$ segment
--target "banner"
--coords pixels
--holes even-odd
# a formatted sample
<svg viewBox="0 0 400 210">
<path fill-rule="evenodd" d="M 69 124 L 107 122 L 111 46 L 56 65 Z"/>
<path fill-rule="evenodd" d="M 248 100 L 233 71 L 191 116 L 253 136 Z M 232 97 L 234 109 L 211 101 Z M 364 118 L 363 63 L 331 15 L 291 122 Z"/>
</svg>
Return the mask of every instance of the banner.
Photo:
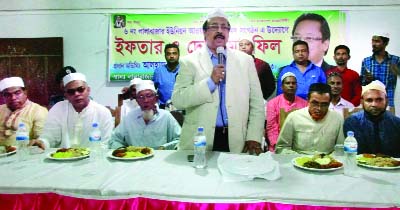
<svg viewBox="0 0 400 210">
<path fill-rule="evenodd" d="M 175 43 L 179 45 L 181 57 L 205 46 L 202 26 L 206 18 L 206 14 L 200 13 L 186 14 L 113 14 L 110 19 L 109 52 L 109 81 L 128 81 L 135 77 L 139 77 L 143 79 L 151 79 L 155 69 L 165 64 L 164 51 L 164 46 L 169 43 Z M 238 43 L 243 37 L 254 42 L 255 56 L 269 63 L 273 72 L 277 76 L 280 67 L 290 64 L 293 60 L 292 53 L 292 42 L 300 37 L 292 35 L 293 26 L 296 19 L 304 13 L 315 13 L 324 17 L 327 21 L 330 31 L 330 38 L 328 42 L 329 49 L 323 60 L 334 66 L 333 55 L 334 46 L 344 43 L 345 35 L 345 13 L 340 11 L 293 11 L 291 12 L 230 12 L 226 13 L 231 26 L 229 41 L 227 47 L 238 50 Z M 311 34 L 302 35 L 301 39 L 310 43 L 310 51 L 313 50 L 310 42 L 322 42 L 321 38 Z"/>
</svg>

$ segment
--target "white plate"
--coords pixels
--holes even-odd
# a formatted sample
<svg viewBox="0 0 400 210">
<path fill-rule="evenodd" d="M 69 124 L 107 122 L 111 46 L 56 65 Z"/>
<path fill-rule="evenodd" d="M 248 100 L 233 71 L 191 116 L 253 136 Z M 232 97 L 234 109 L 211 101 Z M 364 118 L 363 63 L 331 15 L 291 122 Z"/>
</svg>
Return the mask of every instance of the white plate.
<svg viewBox="0 0 400 210">
<path fill-rule="evenodd" d="M 89 154 L 82 156 L 77 157 L 65 158 L 55 158 L 51 156 L 53 154 L 57 152 L 50 152 L 52 153 L 48 153 L 47 156 L 48 159 L 55 160 L 63 161 L 70 160 L 78 160 L 83 159 L 89 157 Z"/>
<path fill-rule="evenodd" d="M 400 166 L 392 167 L 383 167 L 368 165 L 363 163 L 359 163 L 357 160 L 357 164 L 360 166 L 368 168 L 383 170 L 387 170 L 400 169 Z M 400 158 L 392 158 L 396 160 L 400 160 Z M 357 155 L 358 158 L 361 155 Z"/>
<path fill-rule="evenodd" d="M 137 160 L 146 158 L 150 157 L 154 155 L 154 151 L 151 147 L 150 150 L 151 148 L 151 153 L 143 156 L 138 157 L 134 157 L 126 158 L 113 156 L 112 154 L 114 150 L 108 152 L 107 155 L 110 158 L 118 160 Z"/>
<path fill-rule="evenodd" d="M 234 174 L 250 176 L 253 176 L 267 173 L 273 170 L 275 166 L 271 164 L 267 164 L 264 159 L 257 156 L 249 155 L 239 155 L 237 156 L 233 156 L 225 159 L 221 162 L 219 166 L 225 171 Z"/>
<path fill-rule="evenodd" d="M 16 153 L 17 150 L 14 150 L 14 151 L 6 153 L 1 153 L 0 156 L 1 157 L 10 155 Z"/>
<path fill-rule="evenodd" d="M 296 167 L 306 170 L 311 171 L 322 172 L 326 172 L 338 170 L 342 168 L 343 168 L 343 164 L 343 163 L 338 160 L 335 161 L 337 161 L 341 163 L 342 163 L 342 166 L 335 168 L 322 169 L 312 168 L 305 167 L 297 164 L 296 160 L 299 158 L 302 158 L 303 156 L 299 157 L 297 157 L 293 159 L 292 160 L 292 164 Z M 310 157 L 312 157 L 311 155 Z"/>
</svg>

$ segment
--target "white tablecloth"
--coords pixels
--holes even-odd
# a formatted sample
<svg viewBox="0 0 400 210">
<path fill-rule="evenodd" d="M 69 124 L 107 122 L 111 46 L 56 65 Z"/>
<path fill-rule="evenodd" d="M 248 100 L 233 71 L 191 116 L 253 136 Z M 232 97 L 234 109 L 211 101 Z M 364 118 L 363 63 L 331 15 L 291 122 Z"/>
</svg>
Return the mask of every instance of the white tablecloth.
<svg viewBox="0 0 400 210">
<path fill-rule="evenodd" d="M 87 197 L 104 199 L 125 198 L 140 196 L 144 197 L 183 201 L 208 202 L 246 202 L 267 201 L 287 203 L 344 206 L 387 207 L 400 206 L 400 170 L 390 170 L 382 171 L 363 168 L 359 168 L 360 178 L 345 177 L 342 170 L 322 173 L 305 171 L 292 166 L 291 161 L 295 156 L 287 155 L 273 155 L 274 159 L 278 161 L 280 165 L 281 178 L 275 181 L 270 181 L 259 179 L 243 182 L 224 182 L 217 167 L 217 160 L 219 153 L 207 153 L 208 165 L 207 169 L 194 169 L 185 157 L 191 152 L 187 151 L 155 151 L 155 155 L 147 159 L 132 161 L 120 161 L 107 158 L 94 162 L 89 159 L 85 159 L 77 161 L 57 161 L 46 159 L 46 153 L 31 156 L 31 160 L 22 162 L 15 162 L 15 155 L 0 159 L 0 193 L 47 192 L 54 192 L 81 197 Z"/>
</svg>

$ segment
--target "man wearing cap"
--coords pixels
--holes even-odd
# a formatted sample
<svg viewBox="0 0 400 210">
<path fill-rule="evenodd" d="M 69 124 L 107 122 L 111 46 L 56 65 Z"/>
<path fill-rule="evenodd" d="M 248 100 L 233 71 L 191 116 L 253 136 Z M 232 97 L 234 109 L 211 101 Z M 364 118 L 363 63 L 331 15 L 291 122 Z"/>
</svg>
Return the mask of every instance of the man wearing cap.
<svg viewBox="0 0 400 210">
<path fill-rule="evenodd" d="M 358 154 L 367 153 L 376 154 L 380 153 L 394 157 L 400 157 L 400 118 L 395 116 L 390 112 L 386 111 L 388 100 L 385 86 L 382 82 L 375 80 L 362 88 L 361 103 L 363 107 L 363 111 L 357 112 L 346 119 L 344 123 L 344 134 L 347 134 L 347 131 L 353 131 L 358 144 Z"/>
<path fill-rule="evenodd" d="M 154 85 L 152 81 L 144 80 L 136 85 L 137 96 L 136 99 L 140 107 L 132 110 L 128 114 L 116 128 L 112 134 L 111 139 L 109 143 L 109 147 L 115 149 L 120 147 L 133 146 L 144 146 L 151 147 L 155 149 L 164 148 L 169 149 L 173 149 L 175 145 L 179 142 L 179 138 L 181 131 L 180 126 L 173 116 L 167 111 L 162 109 L 158 109 L 156 105 L 158 99 Z"/>
<path fill-rule="evenodd" d="M 129 94 L 129 98 L 124 100 L 122 105 L 121 108 L 121 120 L 123 120 L 124 116 L 125 116 L 132 110 L 138 107 L 138 104 L 136 100 L 136 85 L 142 81 L 142 79 L 140 78 L 135 78 L 130 81 L 130 85 L 128 91 L 127 91 Z"/>
<path fill-rule="evenodd" d="M 50 109 L 48 118 L 43 131 L 38 140 L 32 143 L 44 148 L 55 147 L 69 148 L 72 147 L 89 147 L 89 135 L 93 123 L 98 123 L 101 133 L 102 141 L 106 142 L 109 140 L 114 124 L 109 110 L 103 106 L 97 103 L 89 98 L 90 88 L 87 83 L 84 75 L 80 73 L 72 73 L 67 75 L 63 79 L 65 96 L 67 100 L 59 102 Z"/>
<path fill-rule="evenodd" d="M 172 98 L 172 102 L 177 108 L 186 110 L 186 114 L 181 137 L 179 148 L 185 150 L 193 150 L 193 139 L 198 127 L 203 126 L 207 140 L 207 150 L 222 151 L 237 153 L 246 152 L 259 154 L 262 150 L 260 144 L 264 132 L 265 114 L 264 102 L 258 77 L 252 57 L 240 51 L 231 49 L 226 47 L 229 38 L 230 24 L 226 16 L 219 8 L 208 14 L 207 19 L 203 25 L 203 32 L 205 40 L 205 46 L 181 59 L 180 64 L 181 68 L 177 78 Z"/>
<path fill-rule="evenodd" d="M 282 108 L 285 112 L 289 112 L 293 110 L 303 108 L 307 106 L 307 101 L 295 95 L 297 88 L 297 82 L 295 74 L 291 73 L 292 72 L 287 72 L 281 77 L 281 81 L 283 93 L 268 101 L 267 106 L 267 121 L 266 132 L 270 143 L 269 147 L 270 151 L 274 151 L 277 141 L 280 130 L 280 124 L 281 126 L 280 117 L 280 111 Z"/>
<path fill-rule="evenodd" d="M 315 65 L 308 59 L 309 53 L 309 48 L 307 42 L 300 40 L 293 42 L 292 48 L 292 52 L 294 60 L 290 65 L 284 67 L 279 74 L 277 82 L 277 95 L 282 94 L 282 88 L 281 79 L 282 75 L 287 72 L 291 72 L 296 75 L 297 83 L 297 90 L 296 95 L 302 98 L 307 100 L 308 90 L 311 84 L 319 82 L 322 83 L 326 83 L 326 77 L 324 71 L 319 67 Z"/>
<path fill-rule="evenodd" d="M 344 140 L 343 129 L 343 117 L 328 108 L 331 100 L 331 90 L 330 86 L 324 83 L 315 83 L 310 86 L 308 96 L 308 107 L 297 110 L 289 114 L 284 123 L 278 138 L 278 141 L 276 145 L 276 153 L 291 154 L 295 153 L 306 154 L 324 153 L 327 154 L 331 153 L 334 149 L 335 144 L 343 144 Z"/>
<path fill-rule="evenodd" d="M 266 100 L 271 96 L 275 89 L 275 79 L 273 75 L 269 64 L 261 59 L 257 58 L 253 55 L 254 51 L 254 43 L 247 39 L 241 39 L 239 42 L 239 50 L 243 51 L 244 52 L 253 57 L 258 76 L 260 82 L 261 88 L 263 95 L 264 100 Z"/>
<path fill-rule="evenodd" d="M 397 77 L 399 74 L 400 61 L 400 57 L 390 54 L 385 50 L 389 42 L 389 35 L 386 33 L 377 33 L 372 36 L 372 49 L 373 55 L 363 59 L 362 64 L 360 76 L 361 82 L 363 86 L 368 84 L 374 80 L 378 80 L 385 84 L 387 93 L 388 100 L 388 104 L 390 107 L 394 107 L 394 93 L 396 85 Z"/>
<path fill-rule="evenodd" d="M 174 87 L 175 81 L 176 81 L 176 77 L 179 72 L 179 56 L 180 54 L 178 45 L 174 44 L 167 44 L 164 49 L 165 59 L 167 63 L 155 69 L 152 81 L 153 81 L 156 88 L 159 99 L 159 107 L 163 109 L 166 107 L 168 101 L 170 101 Z"/>
<path fill-rule="evenodd" d="M 29 131 L 29 135 L 30 139 L 34 139 L 38 138 L 41 133 L 48 114 L 47 108 L 41 106 L 38 104 L 31 101 L 27 98 L 27 91 L 24 85 L 23 80 L 19 77 L 8 77 L 0 81 L 0 91 L 6 103 L 0 106 L 0 146 L 10 146 L 16 144 L 15 140 L 15 136 L 19 123 L 24 123 Z"/>
</svg>

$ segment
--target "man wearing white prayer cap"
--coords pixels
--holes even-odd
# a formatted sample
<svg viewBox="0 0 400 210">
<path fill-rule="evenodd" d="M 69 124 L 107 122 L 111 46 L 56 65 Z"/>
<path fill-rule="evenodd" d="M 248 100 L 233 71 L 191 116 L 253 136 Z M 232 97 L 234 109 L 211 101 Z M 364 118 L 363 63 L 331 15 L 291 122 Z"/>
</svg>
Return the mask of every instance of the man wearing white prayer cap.
<svg viewBox="0 0 400 210">
<path fill-rule="evenodd" d="M 396 85 L 397 78 L 400 74 L 399 70 L 400 64 L 400 57 L 395 55 L 389 54 L 386 50 L 387 45 L 388 47 L 390 37 L 389 33 L 388 33 L 383 30 L 378 29 L 372 33 L 372 49 L 373 55 L 363 59 L 361 68 L 360 77 L 361 82 L 364 86 L 368 84 L 374 80 L 378 80 L 385 84 L 388 98 L 389 99 L 388 104 L 390 107 L 394 107 L 394 96 Z"/>
<path fill-rule="evenodd" d="M 358 153 L 383 154 L 399 158 L 400 156 L 400 132 L 398 132 L 400 128 L 400 118 L 388 111 L 386 109 L 388 102 L 387 93 L 387 89 L 383 83 L 377 80 L 375 80 L 362 88 L 361 104 L 364 110 L 353 114 L 344 121 L 344 134 L 346 135 L 348 131 L 353 131 L 358 144 Z"/>
<path fill-rule="evenodd" d="M 105 107 L 90 99 L 89 95 L 91 90 L 86 81 L 85 75 L 81 73 L 70 73 L 63 77 L 64 89 L 64 93 L 66 100 L 59 102 L 52 107 L 49 111 L 49 116 L 47 120 L 42 134 L 39 139 L 33 143 L 43 148 L 56 147 L 56 148 L 85 147 L 89 147 L 89 137 L 93 123 L 97 123 L 101 131 L 101 137 L 103 142 L 107 143 L 111 135 L 112 130 L 114 126 L 110 111 Z"/>
<path fill-rule="evenodd" d="M 297 85 L 297 80 L 295 74 L 291 72 L 287 72 L 281 76 L 281 88 L 284 92 L 269 101 L 266 106 L 267 114 L 266 113 L 267 118 L 266 131 L 266 136 L 269 141 L 269 149 L 272 153 L 275 149 L 275 147 L 280 132 L 280 128 L 283 123 L 280 118 L 281 108 L 285 112 L 289 112 L 306 107 L 308 103 L 307 101 L 296 95 Z"/>
<path fill-rule="evenodd" d="M 154 83 L 150 80 L 141 80 L 136 86 L 138 107 L 134 109 L 127 114 L 116 128 L 113 133 L 109 144 L 110 148 L 116 148 L 130 146 L 144 146 L 151 147 L 155 149 L 173 149 L 175 145 L 179 142 L 179 138 L 181 131 L 180 126 L 173 116 L 168 111 L 158 108 L 157 104 L 158 98 Z"/>
<path fill-rule="evenodd" d="M 129 112 L 137 107 L 138 107 L 138 105 L 136 99 L 136 85 L 142 81 L 142 79 L 140 78 L 135 78 L 130 81 L 130 85 L 126 92 L 129 96 L 130 97 L 124 100 L 123 101 L 123 105 L 122 103 L 121 110 L 120 119 L 123 120 L 124 118 Z"/>
<path fill-rule="evenodd" d="M 193 150 L 193 139 L 198 127 L 204 127 L 207 143 L 207 150 L 221 151 L 237 153 L 246 152 L 258 154 L 262 152 L 261 143 L 264 131 L 265 115 L 264 102 L 259 81 L 255 67 L 253 57 L 241 51 L 228 48 L 227 44 L 231 26 L 227 17 L 221 9 L 215 9 L 208 14 L 203 26 L 203 31 L 205 42 L 205 46 L 181 59 L 180 63 L 181 67 L 173 90 L 172 102 L 177 109 L 186 110 L 186 114 L 179 148 L 185 150 Z"/>
<path fill-rule="evenodd" d="M 27 91 L 24 84 L 22 78 L 18 77 L 8 77 L 0 81 L 0 91 L 6 103 L 0 106 L 0 146 L 9 146 L 16 145 L 15 138 L 16 131 L 20 123 L 24 123 L 29 132 L 30 139 L 34 139 L 38 138 L 42 131 L 48 112 L 46 108 L 41 106 L 40 105 L 29 100 L 27 96 Z"/>
</svg>

